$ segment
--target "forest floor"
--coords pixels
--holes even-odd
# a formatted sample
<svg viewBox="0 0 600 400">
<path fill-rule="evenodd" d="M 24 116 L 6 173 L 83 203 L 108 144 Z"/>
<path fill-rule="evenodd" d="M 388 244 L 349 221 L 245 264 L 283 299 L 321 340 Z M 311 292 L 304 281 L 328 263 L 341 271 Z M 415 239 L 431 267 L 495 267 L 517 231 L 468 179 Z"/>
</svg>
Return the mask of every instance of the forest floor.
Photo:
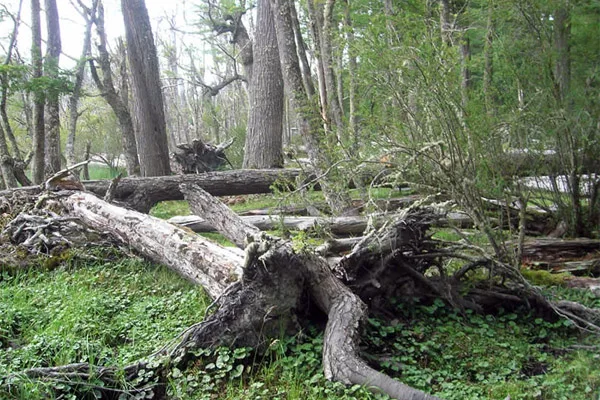
<svg viewBox="0 0 600 400">
<path fill-rule="evenodd" d="M 0 399 L 22 399 L 73 398 L 71 382 L 63 380 L 40 382 L 12 376 L 14 383 L 8 392 L 4 384 L 8 376 L 28 368 L 83 362 L 99 365 L 123 365 L 152 353 L 175 338 L 187 327 L 203 319 L 210 301 L 201 288 L 193 286 L 169 270 L 121 250 L 95 249 L 84 253 L 75 251 L 66 253 L 59 259 L 40 259 L 29 268 L 20 270 L 0 265 L 0 388 Z M 372 316 L 363 335 L 363 355 L 373 366 L 410 385 L 446 399 L 514 399 L 600 399 L 600 337 L 577 330 L 566 320 L 544 320 L 526 310 L 502 310 L 484 316 L 468 312 L 461 314 L 446 307 L 442 301 L 424 303 L 415 298 L 414 304 L 399 303 L 394 316 Z M 385 399 L 361 387 L 347 387 L 326 380 L 321 369 L 322 327 L 307 327 L 302 334 L 273 341 L 267 353 L 259 356 L 250 349 L 219 349 L 208 352 L 190 370 L 173 373 L 168 390 L 171 399 Z M 569 289 L 565 284 L 568 275 L 557 276 L 542 272 L 528 275 L 535 284 L 544 285 L 546 294 L 578 301 L 590 307 L 600 308 L 600 299 L 587 290 Z M 236 212 L 276 206 L 273 195 L 226 198 Z M 161 218 L 190 213 L 185 202 L 164 202 L 151 212 Z M 317 246 L 321 232 L 297 234 L 302 241 Z M 436 235 L 447 240 L 458 240 L 449 229 L 438 229 Z M 380 190 L 373 195 L 380 197 L 399 195 L 388 190 Z M 308 193 L 309 201 L 318 201 L 320 193 Z M 219 234 L 203 234 L 224 243 Z M 89 398 L 94 398 L 94 387 L 90 386 Z M 274 232 L 293 236 L 295 232 Z"/>
</svg>

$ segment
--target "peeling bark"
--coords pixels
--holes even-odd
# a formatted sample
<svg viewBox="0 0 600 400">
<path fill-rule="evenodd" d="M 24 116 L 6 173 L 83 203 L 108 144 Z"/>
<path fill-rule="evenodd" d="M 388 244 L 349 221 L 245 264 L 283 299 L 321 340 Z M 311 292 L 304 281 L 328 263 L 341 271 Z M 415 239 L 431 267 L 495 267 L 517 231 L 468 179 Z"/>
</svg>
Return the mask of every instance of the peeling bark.
<svg viewBox="0 0 600 400">
<path fill-rule="evenodd" d="M 101 232 L 107 231 L 117 237 L 120 241 L 150 258 L 154 261 L 166 265 L 189 280 L 204 287 L 208 294 L 214 298 L 218 297 L 230 283 L 237 281 L 241 275 L 242 254 L 234 249 L 225 248 L 199 236 L 193 236 L 184 230 L 157 218 L 109 204 L 88 193 L 79 192 L 68 197 L 64 202 L 70 215 L 75 216 L 89 226 Z"/>
</svg>

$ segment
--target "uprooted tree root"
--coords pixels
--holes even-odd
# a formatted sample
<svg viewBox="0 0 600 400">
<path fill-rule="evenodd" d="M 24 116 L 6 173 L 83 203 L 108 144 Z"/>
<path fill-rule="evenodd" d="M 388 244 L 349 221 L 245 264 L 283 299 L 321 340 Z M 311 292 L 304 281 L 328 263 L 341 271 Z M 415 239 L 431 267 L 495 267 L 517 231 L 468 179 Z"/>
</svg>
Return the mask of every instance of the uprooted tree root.
<svg viewBox="0 0 600 400">
<path fill-rule="evenodd" d="M 214 303 L 216 311 L 201 322 L 184 331 L 177 340 L 146 359 L 119 370 L 115 368 L 76 364 L 59 367 L 32 369 L 21 373 L 30 378 L 56 380 L 74 379 L 85 382 L 91 378 L 105 382 L 98 389 L 109 397 L 117 397 L 124 392 L 151 395 L 155 398 L 163 397 L 169 373 L 174 367 L 183 370 L 195 360 L 196 349 L 220 346 L 253 347 L 259 351 L 267 347 L 271 339 L 280 337 L 282 330 L 291 334 L 299 330 L 299 321 L 307 319 L 309 303 L 317 307 L 328 316 L 324 338 L 323 365 L 326 378 L 346 383 L 364 385 L 398 399 L 432 399 L 436 397 L 405 385 L 375 370 L 360 358 L 358 348 L 361 328 L 369 311 L 386 310 L 389 299 L 441 298 L 449 305 L 460 310 L 471 309 L 482 312 L 495 308 L 526 305 L 545 315 L 558 315 L 568 318 L 582 328 L 599 332 L 600 312 L 572 302 L 551 302 L 525 280 L 517 270 L 499 261 L 445 246 L 427 236 L 428 228 L 436 216 L 425 209 L 410 211 L 363 238 L 333 269 L 323 258 L 309 252 L 296 251 L 291 242 L 270 236 L 245 223 L 229 209 L 197 186 L 186 184 L 181 187 L 194 212 L 207 219 L 216 228 L 240 247 L 245 244 L 246 254 L 241 279 L 224 290 Z M 450 274 L 446 267 L 449 258 L 462 258 L 465 266 Z M 482 269 L 489 278 L 475 283 L 469 280 L 469 275 Z M 8 385 L 22 374 L 16 374 L 5 380 Z"/>
</svg>

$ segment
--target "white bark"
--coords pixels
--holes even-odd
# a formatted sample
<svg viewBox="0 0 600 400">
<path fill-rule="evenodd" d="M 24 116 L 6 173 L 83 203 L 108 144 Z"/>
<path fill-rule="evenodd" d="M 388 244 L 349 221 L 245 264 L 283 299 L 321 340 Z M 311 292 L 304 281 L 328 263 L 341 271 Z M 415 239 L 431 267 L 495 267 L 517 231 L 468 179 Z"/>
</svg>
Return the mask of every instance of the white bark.
<svg viewBox="0 0 600 400">
<path fill-rule="evenodd" d="M 63 200 L 70 214 L 80 219 L 89 226 L 101 232 L 107 231 L 118 237 L 118 239 L 156 262 L 166 265 L 191 281 L 204 287 L 209 296 L 216 298 L 224 291 L 227 285 L 239 279 L 243 262 L 243 251 L 236 248 L 226 248 L 169 223 L 151 216 L 112 205 L 87 192 L 78 192 Z"/>
</svg>

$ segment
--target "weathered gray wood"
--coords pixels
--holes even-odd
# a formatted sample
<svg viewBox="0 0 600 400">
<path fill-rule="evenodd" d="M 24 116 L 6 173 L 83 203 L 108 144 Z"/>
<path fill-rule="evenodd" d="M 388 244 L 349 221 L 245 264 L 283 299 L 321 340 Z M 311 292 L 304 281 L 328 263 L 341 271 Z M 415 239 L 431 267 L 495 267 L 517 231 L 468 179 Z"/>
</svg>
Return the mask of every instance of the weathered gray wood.
<svg viewBox="0 0 600 400">
<path fill-rule="evenodd" d="M 371 223 L 374 228 L 381 227 L 383 223 L 395 215 L 381 215 L 373 217 L 350 216 L 344 217 L 321 217 L 270 215 L 245 215 L 239 217 L 246 223 L 254 226 L 261 230 L 273 230 L 283 228 L 291 230 L 307 230 L 313 228 L 317 228 L 324 229 L 336 235 L 353 235 L 362 234 Z M 209 222 L 198 216 L 194 215 L 176 216 L 169 219 L 169 222 L 180 225 L 199 233 L 204 232 L 211 232 L 216 230 Z M 463 213 L 450 213 L 445 217 L 441 217 L 433 223 L 434 226 L 443 227 L 451 225 L 461 227 L 471 227 L 472 223 L 471 219 Z"/>
<path fill-rule="evenodd" d="M 259 278 L 275 285 L 280 290 L 291 285 L 290 296 L 299 294 L 303 291 L 298 289 L 298 277 L 292 284 L 287 277 L 285 282 L 277 282 L 277 278 L 289 275 L 295 276 L 299 272 L 306 282 L 311 297 L 328 316 L 328 320 L 324 341 L 323 366 L 326 378 L 349 384 L 357 384 L 375 388 L 397 399 L 435 399 L 437 398 L 403 384 L 371 368 L 358 356 L 359 330 L 367 315 L 367 308 L 361 299 L 335 277 L 325 259 L 306 253 L 296 253 L 290 242 L 270 237 L 247 224 L 231 210 L 198 187 L 190 185 L 182 185 L 182 190 L 185 194 L 193 211 L 202 214 L 224 235 L 237 243 L 242 238 L 252 238 L 253 242 L 247 247 L 246 271 L 251 271 L 254 283 Z M 260 293 L 252 289 L 253 295 L 252 299 L 256 303 L 264 303 Z M 277 310 L 278 304 L 269 305 Z M 285 304 L 291 304 L 288 297 Z M 290 271 L 282 275 L 281 271 Z"/>
<path fill-rule="evenodd" d="M 584 238 L 572 239 L 567 239 L 539 238 L 541 239 L 532 240 L 525 242 L 523 250 L 523 258 L 529 261 L 542 261 L 549 262 L 559 260 L 565 260 L 584 257 L 594 253 L 600 254 L 600 240 L 596 239 L 588 239 Z"/>
<path fill-rule="evenodd" d="M 229 284 L 240 279 L 244 253 L 236 249 L 223 247 L 199 236 L 190 234 L 182 229 L 157 218 L 110 204 L 89 193 L 78 192 L 71 195 L 63 201 L 70 215 L 80 219 L 89 226 L 101 232 L 108 232 L 124 243 L 157 262 L 166 265 L 194 283 L 202 285 L 209 295 L 214 298 L 218 297 Z"/>
<path fill-rule="evenodd" d="M 331 218 L 317 217 L 309 217 L 305 216 L 297 217 L 277 215 L 251 215 L 238 217 L 247 224 L 249 224 L 263 231 L 283 228 L 291 230 L 306 230 L 317 227 L 329 230 L 333 233 L 339 235 L 344 235 L 361 234 L 367 226 L 367 218 L 363 217 L 335 217 Z M 196 215 L 172 217 L 169 222 L 183 226 L 196 232 L 211 232 L 216 230 L 211 223 Z"/>
</svg>

